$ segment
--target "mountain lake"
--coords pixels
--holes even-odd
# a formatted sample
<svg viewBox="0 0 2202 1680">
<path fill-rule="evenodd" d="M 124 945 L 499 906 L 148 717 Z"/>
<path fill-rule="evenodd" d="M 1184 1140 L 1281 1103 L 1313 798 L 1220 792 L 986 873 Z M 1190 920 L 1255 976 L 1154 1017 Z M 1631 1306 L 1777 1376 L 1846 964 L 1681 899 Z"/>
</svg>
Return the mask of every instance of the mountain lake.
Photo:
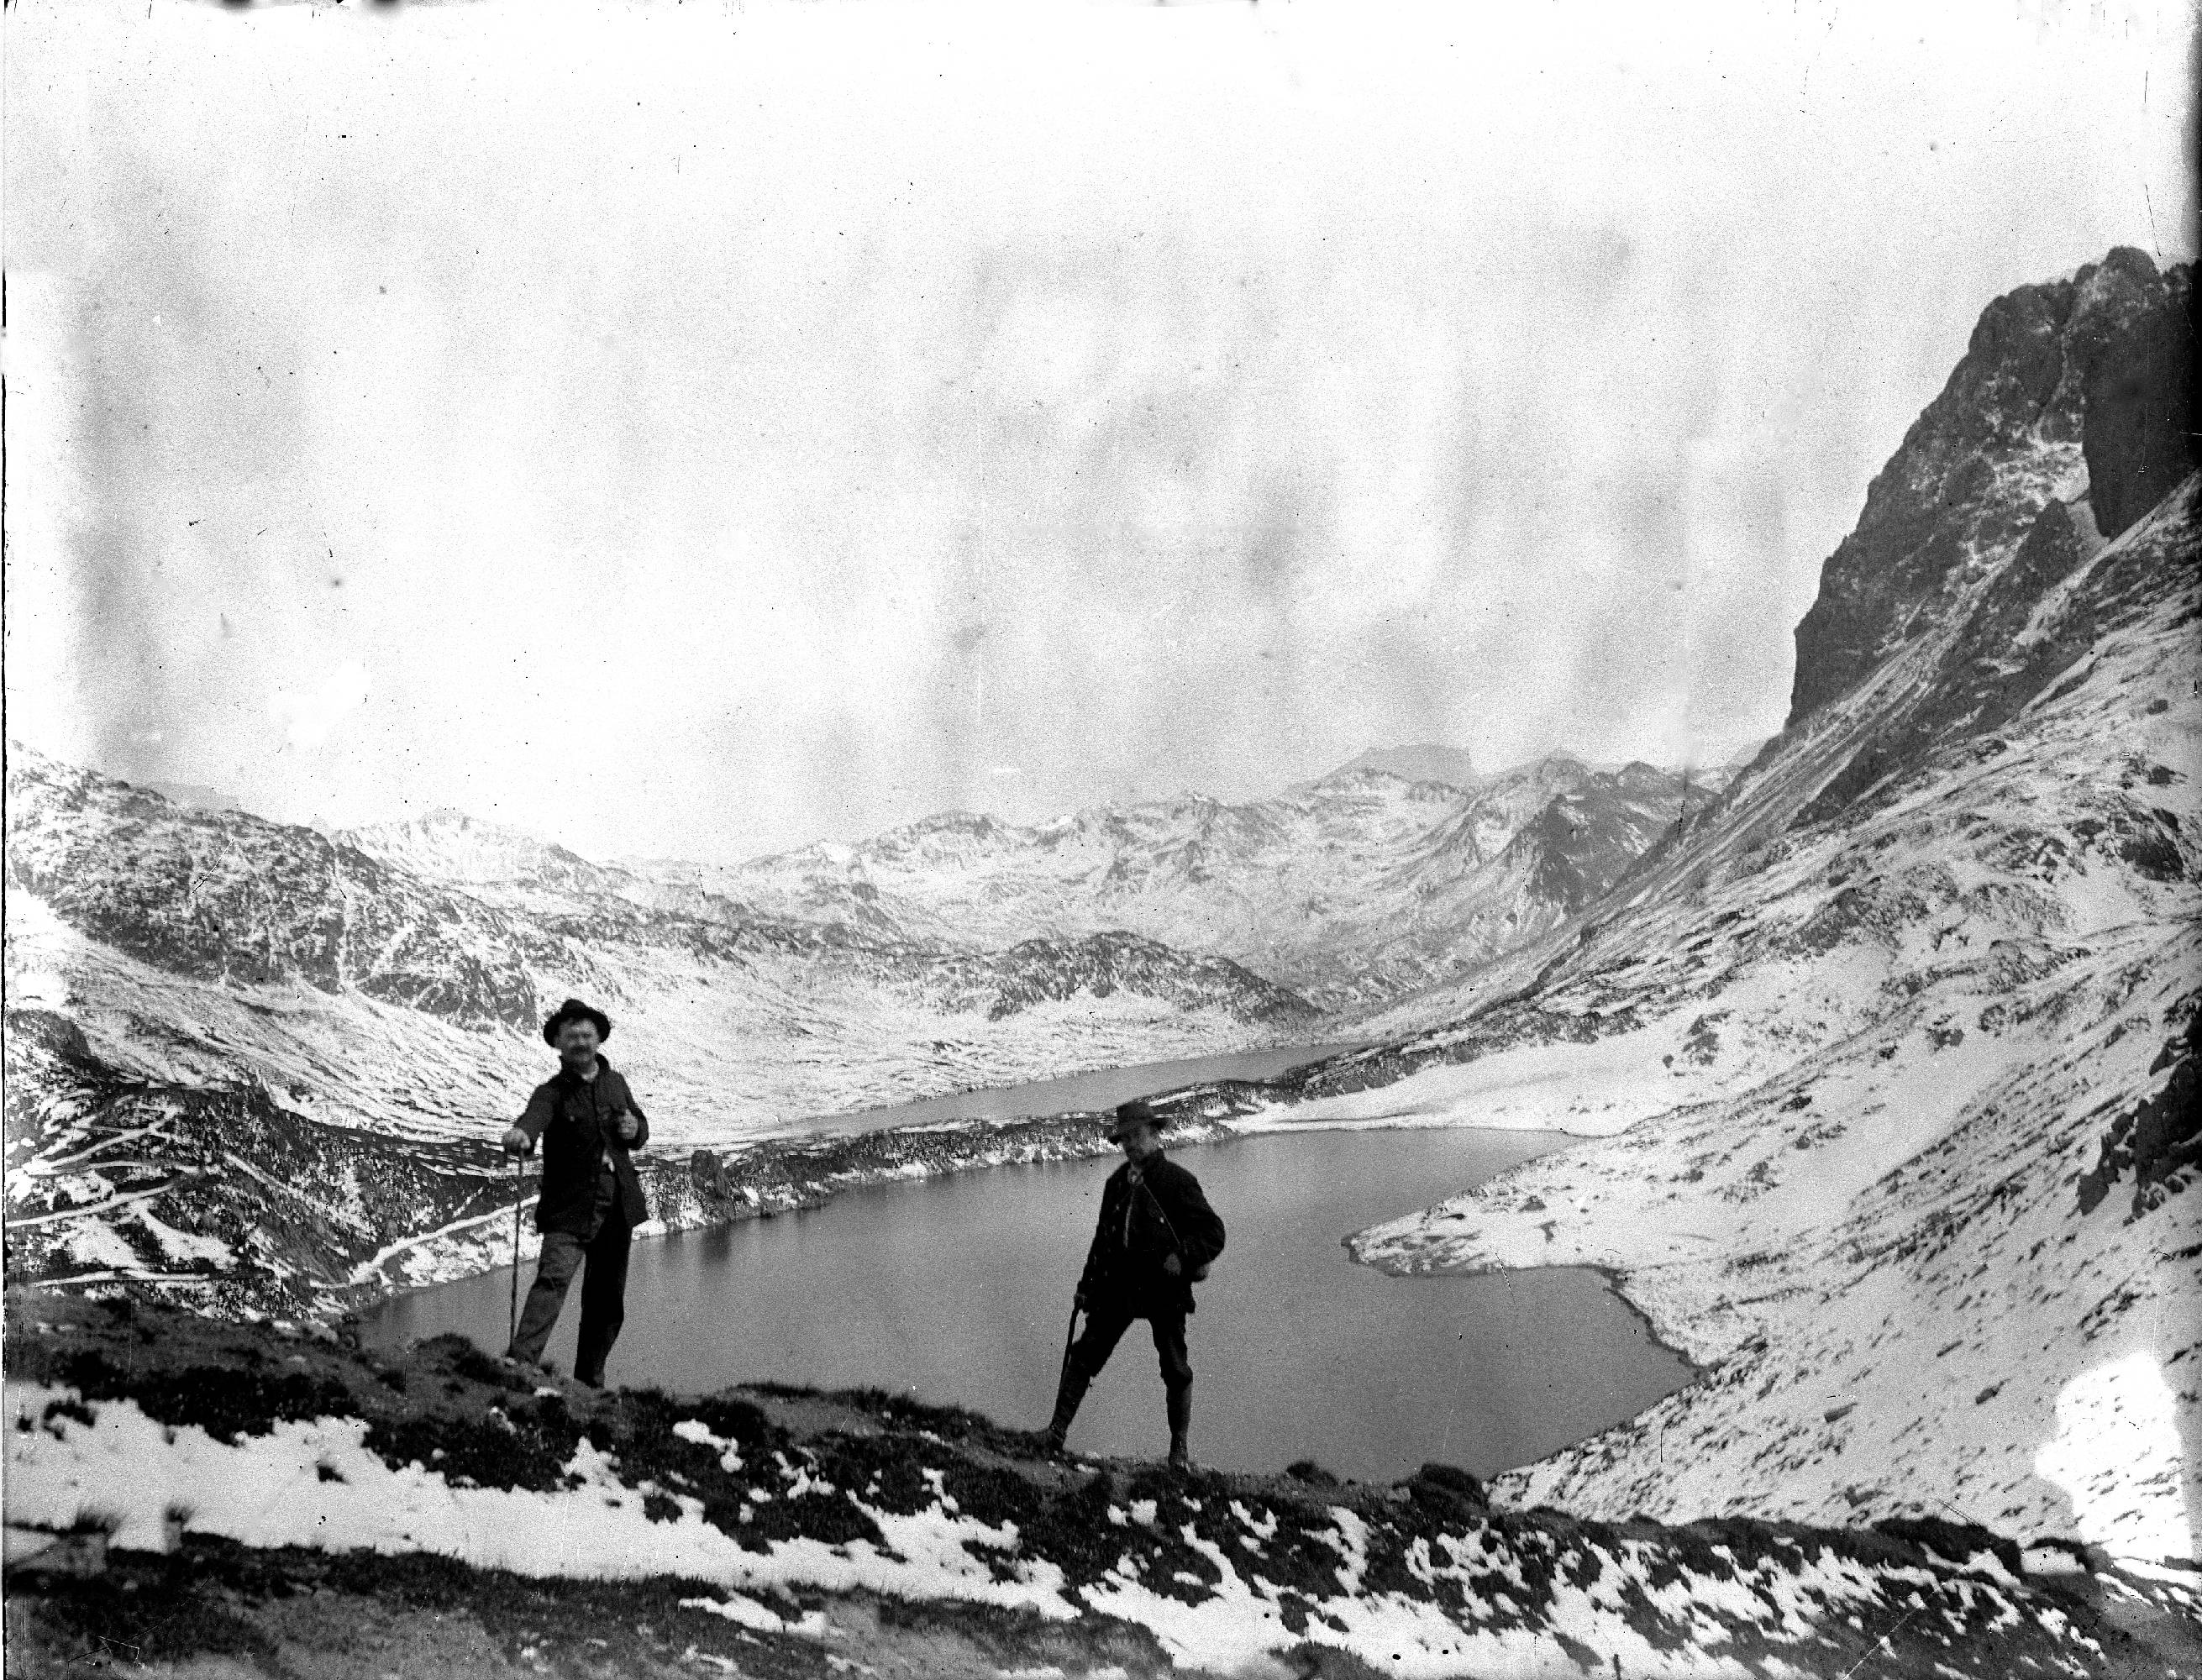
<svg viewBox="0 0 2202 1680">
<path fill-rule="evenodd" d="M 804 1119 L 795 1129 L 807 1134 L 837 1135 L 956 1120 L 1025 1119 L 1108 1109 L 1134 1097 L 1153 1096 L 1195 1085 L 1231 1080 L 1261 1081 L 1360 1047 L 1359 1040 L 1316 1045 L 1290 1045 L 1099 1069 L 1008 1086 L 980 1088 L 904 1103 Z"/>
<path fill-rule="evenodd" d="M 1171 1152 L 1199 1178 L 1230 1238 L 1190 1322 L 1195 1457 L 1216 1469 L 1270 1473 L 1305 1458 L 1355 1480 L 1392 1480 L 1433 1460 L 1486 1475 L 1522 1464 L 1624 1419 L 1688 1382 L 1691 1371 L 1593 1272 L 1580 1269 L 1398 1278 L 1353 1263 L 1340 1243 L 1352 1231 L 1419 1209 L 1568 1141 L 1557 1135 L 1460 1128 L 1263 1133 Z M 1040 1428 L 1050 1412 L 1070 1308 L 1104 1180 L 1122 1158 L 979 1169 L 845 1191 L 822 1207 L 641 1242 L 633 1249 L 624 1329 L 607 1372 L 613 1383 L 694 1394 L 747 1381 L 884 1389 L 975 1409 L 1010 1427 Z M 1134 1324 L 1087 1399 L 1069 1440 L 1078 1453 L 1160 1457 L 1168 1442 L 1156 1356 L 1145 1324 Z M 456 1330 L 492 1352 L 505 1344 L 511 1272 L 506 1268 L 391 1300 L 365 1318 L 364 1340 L 382 1347 Z M 580 1290 L 574 1287 L 549 1354 L 570 1372 Z"/>
</svg>

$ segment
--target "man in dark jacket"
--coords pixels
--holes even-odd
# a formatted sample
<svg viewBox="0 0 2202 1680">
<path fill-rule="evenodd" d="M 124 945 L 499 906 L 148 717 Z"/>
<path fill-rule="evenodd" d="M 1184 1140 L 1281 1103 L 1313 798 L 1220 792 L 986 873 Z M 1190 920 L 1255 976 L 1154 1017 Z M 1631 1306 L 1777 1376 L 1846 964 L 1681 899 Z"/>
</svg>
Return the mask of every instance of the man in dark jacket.
<svg viewBox="0 0 2202 1680">
<path fill-rule="evenodd" d="M 1133 1320 L 1148 1319 L 1164 1384 L 1171 1441 L 1169 1462 L 1176 1468 L 1191 1467 L 1187 1441 L 1192 1374 L 1186 1340 L 1186 1319 L 1195 1309 L 1191 1289 L 1226 1245 L 1223 1224 L 1210 1207 L 1193 1174 L 1164 1158 L 1157 1112 L 1142 1100 L 1116 1108 L 1108 1136 L 1123 1148 L 1128 1160 L 1107 1180 L 1095 1233 L 1075 1301 L 1086 1317 L 1086 1330 L 1069 1351 L 1046 1438 L 1050 1451 L 1059 1452 L 1084 1394 Z"/>
<path fill-rule="evenodd" d="M 605 1360 L 623 1322 L 623 1299 L 633 1227 L 650 1216 L 630 1152 L 646 1144 L 650 1124 L 624 1079 L 598 1052 L 612 1027 L 607 1015 L 578 1000 L 568 999 L 544 1023 L 543 1036 L 560 1054 L 562 1072 L 534 1090 L 519 1122 L 503 1134 L 508 1153 L 522 1156 L 543 1142 L 544 1169 L 535 1222 L 544 1237 L 536 1275 L 507 1356 L 539 1366 L 574 1276 L 586 1266 L 574 1375 L 583 1383 L 602 1387 Z"/>
</svg>

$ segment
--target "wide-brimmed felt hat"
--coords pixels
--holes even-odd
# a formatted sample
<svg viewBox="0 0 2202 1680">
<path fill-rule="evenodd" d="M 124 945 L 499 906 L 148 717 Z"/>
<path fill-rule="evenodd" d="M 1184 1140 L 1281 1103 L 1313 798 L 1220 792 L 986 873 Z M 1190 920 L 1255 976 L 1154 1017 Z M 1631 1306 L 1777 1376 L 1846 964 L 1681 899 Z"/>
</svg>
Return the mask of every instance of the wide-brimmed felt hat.
<svg viewBox="0 0 2202 1680">
<path fill-rule="evenodd" d="M 1167 1124 L 1163 1118 L 1145 1099 L 1134 1099 L 1116 1107 L 1104 1132 L 1110 1141 L 1120 1143 L 1133 1131 L 1143 1126 L 1151 1127 L 1159 1133 Z"/>
<path fill-rule="evenodd" d="M 600 1041 L 608 1039 L 611 1033 L 612 1025 L 609 1017 L 601 1011 L 577 999 L 568 998 L 545 1020 L 541 1033 L 545 1043 L 556 1048 L 562 1028 L 568 1021 L 586 1020 L 596 1025 Z"/>
</svg>

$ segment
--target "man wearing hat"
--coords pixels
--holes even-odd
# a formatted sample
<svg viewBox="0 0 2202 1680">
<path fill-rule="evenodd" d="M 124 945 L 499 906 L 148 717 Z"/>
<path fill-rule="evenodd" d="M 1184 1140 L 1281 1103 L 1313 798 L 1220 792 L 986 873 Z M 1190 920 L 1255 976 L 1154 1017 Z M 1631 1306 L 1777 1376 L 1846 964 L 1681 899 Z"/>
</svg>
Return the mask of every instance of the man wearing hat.
<svg viewBox="0 0 2202 1680">
<path fill-rule="evenodd" d="M 503 1134 L 503 1148 L 517 1157 L 544 1143 L 544 1169 L 535 1220 L 543 1238 L 538 1268 L 507 1357 L 539 1366 L 574 1276 L 586 1267 L 574 1375 L 583 1383 L 602 1387 L 605 1360 L 621 1329 L 632 1228 L 650 1216 L 630 1152 L 647 1143 L 649 1122 L 623 1078 L 598 1052 L 612 1025 L 603 1012 L 569 998 L 543 1024 L 543 1037 L 560 1054 L 561 1072 L 533 1091 L 521 1120 Z"/>
<path fill-rule="evenodd" d="M 1193 1174 L 1163 1156 L 1158 1113 L 1143 1100 L 1119 1106 L 1106 1135 L 1122 1148 L 1128 1160 L 1106 1182 L 1095 1234 L 1075 1296 L 1075 1309 L 1086 1314 L 1086 1327 L 1068 1352 L 1046 1438 L 1050 1451 L 1059 1452 L 1081 1400 L 1127 1329 L 1136 1318 L 1149 1320 L 1164 1386 L 1171 1441 L 1169 1460 L 1172 1467 L 1191 1468 L 1187 1441 L 1192 1374 L 1186 1340 L 1186 1319 L 1195 1310 L 1192 1288 L 1226 1246 L 1223 1224 L 1210 1207 Z"/>
</svg>

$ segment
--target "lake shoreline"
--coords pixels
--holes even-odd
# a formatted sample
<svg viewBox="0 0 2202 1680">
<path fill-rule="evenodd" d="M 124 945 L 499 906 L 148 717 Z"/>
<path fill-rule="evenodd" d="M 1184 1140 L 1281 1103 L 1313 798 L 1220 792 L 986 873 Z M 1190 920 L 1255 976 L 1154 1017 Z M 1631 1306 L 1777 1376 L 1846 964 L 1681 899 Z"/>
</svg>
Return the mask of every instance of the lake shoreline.
<svg viewBox="0 0 2202 1680">
<path fill-rule="evenodd" d="M 1410 1278 L 1520 1276 L 1540 1272 L 1593 1272 L 1600 1278 L 1607 1291 L 1644 1327 L 1648 1337 L 1657 1346 L 1682 1363 L 1691 1372 L 1690 1383 L 1677 1394 L 1699 1384 L 1712 1373 L 1712 1367 L 1693 1359 L 1687 1351 L 1664 1340 L 1657 1318 L 1628 1291 L 1634 1274 L 1630 1271 L 1597 1262 L 1572 1260 L 1553 1265 L 1519 1266 L 1482 1264 L 1406 1270 L 1364 1258 L 1356 1252 L 1353 1261 L 1393 1277 Z M 1463 1128 L 1470 1130 L 1494 1130 L 1488 1128 Z"/>
<path fill-rule="evenodd" d="M 655 1218 L 635 1231 L 639 1242 L 685 1231 L 704 1232 L 825 1207 L 848 1192 L 970 1173 L 984 1169 L 1091 1160 L 1117 1152 L 1104 1133 L 1109 1111 L 1095 1109 L 1010 1119 L 963 1118 L 927 1120 L 873 1130 L 810 1131 L 642 1163 Z M 1365 1046 L 1319 1057 L 1263 1079 L 1211 1079 L 1154 1095 L 1172 1151 L 1290 1133 L 1463 1132 L 1517 1137 L 1533 1131 L 1554 1140 L 1531 1159 L 1543 1159 L 1595 1138 L 1560 1126 L 1483 1125 L 1422 1113 L 1391 1116 L 1294 1119 L 1312 1076 L 1369 1055 Z M 450 1240 L 432 1238 L 417 1251 L 402 1281 L 386 1273 L 353 1295 L 353 1307 L 363 1313 L 421 1292 L 532 1260 L 539 1244 L 529 1229 L 515 1249 L 509 1223 L 499 1237 L 493 1220 Z M 1704 1381 L 1707 1369 L 1663 1333 L 1659 1318 L 1631 1294 L 1629 1275 L 1611 1266 L 1470 1266 L 1463 1274 L 1588 1272 L 1643 1330 L 1652 1350 L 1675 1359 L 1693 1389 Z M 1396 1269 L 1362 1258 L 1357 1229 L 1339 1231 L 1338 1240 L 1354 1264 L 1387 1273 Z M 1495 1183 L 1528 1163 L 1524 1160 L 1477 1183 Z"/>
<path fill-rule="evenodd" d="M 1271 1471 L 1302 1458 L 1354 1477 L 1399 1473 L 1440 1460 L 1488 1478 L 1616 1425 L 1693 1377 L 1601 1278 L 1552 1267 L 1536 1277 L 1398 1285 L 1381 1268 L 1355 1263 L 1346 1239 L 1357 1231 L 1496 1178 L 1569 1140 L 1504 1128 L 1327 1128 L 1298 1140 L 1210 1121 L 1183 1131 L 1176 1158 L 1197 1173 L 1233 1231 L 1232 1251 L 1200 1295 L 1195 1362 L 1209 1377 L 1202 1426 L 1229 1469 Z M 922 1153 L 882 1182 L 876 1154 L 859 1174 L 842 1148 L 782 1155 L 760 1190 L 810 1197 L 812 1219 L 765 1223 L 753 1207 L 674 1242 L 636 1245 L 620 1381 L 699 1395 L 760 1380 L 838 1388 L 880 1384 L 1023 1424 L 1045 1417 L 1063 1342 L 1062 1320 L 1104 1178 L 1122 1162 L 1094 1127 L 1044 1126 L 889 1139 L 888 1157 Z M 388 1303 L 362 1322 L 362 1341 L 390 1348 L 450 1331 L 491 1352 L 507 1336 L 510 1272 L 500 1270 Z M 1161 1448 L 1144 1332 L 1081 1419 L 1084 1449 L 1133 1454 Z M 923 1172 L 951 1154 L 967 1166 L 974 1145 L 990 1156 L 1022 1156 L 1027 1171 Z M 549 1351 L 562 1366 L 574 1357 L 569 1325 Z M 817 1301 L 843 1303 L 821 1319 Z"/>
<path fill-rule="evenodd" d="M 1106 1113 L 1089 1112 L 1014 1121 L 951 1121 L 839 1135 L 807 1135 L 751 1144 L 721 1155 L 699 1149 L 685 1163 L 653 1164 L 649 1186 L 658 1216 L 636 1231 L 639 1239 L 725 1228 L 824 1207 L 848 1192 L 966 1174 L 996 1166 L 1028 1166 L 1095 1160 L 1117 1152 L 1104 1134 Z M 1170 1119 L 1167 1135 L 1174 1152 L 1290 1133 L 1455 1132 L 1516 1137 L 1533 1129 L 1552 1138 L 1548 1147 L 1475 1183 L 1494 1183 L 1525 1165 L 1588 1140 L 1553 1129 L 1466 1125 L 1428 1119 L 1287 1120 L 1275 1087 L 1248 1081 L 1169 1093 L 1160 1105 Z M 1461 1274 L 1588 1272 L 1642 1330 L 1652 1351 L 1672 1358 L 1687 1375 L 1684 1389 L 1702 1383 L 1706 1369 L 1663 1335 L 1658 1319 L 1631 1295 L 1628 1274 L 1609 1266 L 1459 1267 Z M 473 1254 L 449 1253 L 393 1289 L 386 1285 L 356 1304 L 364 1312 L 514 1263 L 509 1240 L 462 1244 Z M 1361 1225 L 1336 1235 L 1353 1265 L 1397 1276 L 1397 1270 L 1362 1258 L 1354 1242 Z M 519 1262 L 527 1265 L 535 1244 L 524 1243 Z"/>
<path fill-rule="evenodd" d="M 1104 1134 L 1108 1112 L 1087 1110 L 1029 1119 L 947 1120 L 857 1132 L 804 1133 L 739 1143 L 721 1151 L 697 1147 L 685 1160 L 638 1159 L 654 1217 L 634 1228 L 638 1242 L 820 1207 L 847 1190 L 993 1167 L 1090 1159 L 1116 1151 Z M 1557 1127 L 1489 1126 L 1415 1116 L 1292 1121 L 1281 1117 L 1290 1099 L 1269 1082 L 1227 1081 L 1163 1095 L 1156 1103 L 1165 1117 L 1167 1148 L 1198 1148 L 1234 1138 L 1301 1132 L 1463 1131 L 1516 1135 L 1532 1130 L 1581 1143 L 1591 1137 Z M 397 1245 L 336 1295 L 353 1310 L 513 1264 L 515 1247 L 500 1226 L 509 1216 L 500 1211 Z M 531 1260 L 539 1245 L 524 1220 L 518 1259 Z M 533 1181 L 521 1195 L 523 1210 L 533 1202 Z M 401 1276 L 388 1268 L 403 1258 Z"/>
<path fill-rule="evenodd" d="M 1130 1066 L 1110 1065 L 1080 1067 L 1008 1085 L 975 1085 L 801 1118 L 784 1138 L 828 1138 L 925 1125 L 981 1121 L 1001 1123 L 1097 1115 L 1130 1096 L 1174 1097 L 1233 1084 L 1285 1090 L 1288 1082 L 1373 1047 L 1369 1041 L 1356 1039 L 1309 1044 L 1258 1044 L 1240 1049 Z M 1172 1070 L 1212 1068 L 1218 1063 L 1262 1063 L 1274 1060 L 1280 1065 L 1268 1072 L 1207 1072 L 1182 1079 L 1134 1079 L 1124 1076 L 1166 1074 Z M 1121 1086 L 1126 1096 L 1111 1093 L 1098 1102 L 1067 1102 L 1045 1107 L 1050 1091 L 1107 1085 Z M 961 1104 L 973 1107 L 969 1114 L 942 1113 L 889 1126 L 877 1125 L 880 1117 L 920 1110 L 950 1109 Z M 1044 1106 L 1012 1107 L 1002 1100 L 1031 1092 Z M 781 1141 L 759 1138 L 750 1143 Z"/>
</svg>

